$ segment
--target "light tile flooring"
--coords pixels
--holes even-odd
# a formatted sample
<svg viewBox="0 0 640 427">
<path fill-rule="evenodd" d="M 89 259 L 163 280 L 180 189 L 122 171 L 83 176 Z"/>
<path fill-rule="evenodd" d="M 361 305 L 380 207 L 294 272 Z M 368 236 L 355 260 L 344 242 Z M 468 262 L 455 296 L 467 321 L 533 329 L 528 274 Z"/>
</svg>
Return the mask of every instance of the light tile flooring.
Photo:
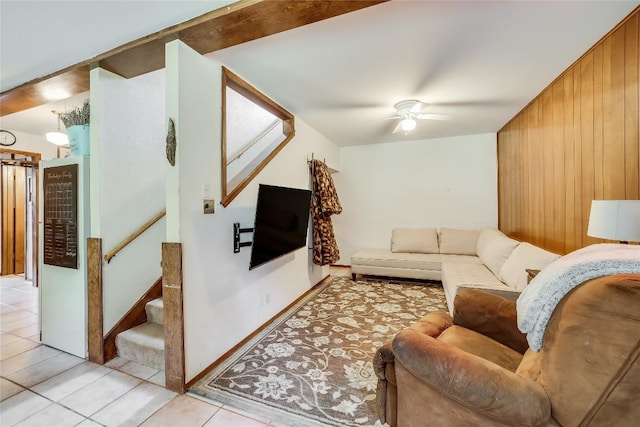
<svg viewBox="0 0 640 427">
<path fill-rule="evenodd" d="M 38 311 L 38 290 L 19 276 L 0 276 L 0 426 L 70 426 L 194 426 L 257 427 L 276 426 L 267 420 L 261 420 L 249 414 L 187 394 L 179 395 L 164 388 L 164 376 L 162 372 L 119 358 L 101 366 L 41 344 L 39 340 Z"/>
</svg>

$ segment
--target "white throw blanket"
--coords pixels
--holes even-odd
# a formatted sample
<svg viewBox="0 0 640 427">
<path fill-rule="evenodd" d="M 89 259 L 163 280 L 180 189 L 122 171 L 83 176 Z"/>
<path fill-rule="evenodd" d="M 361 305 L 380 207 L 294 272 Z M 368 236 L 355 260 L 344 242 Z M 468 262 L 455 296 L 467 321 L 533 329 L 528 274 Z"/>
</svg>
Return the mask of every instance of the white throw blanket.
<svg viewBox="0 0 640 427">
<path fill-rule="evenodd" d="M 518 327 L 520 331 L 527 334 L 527 340 L 531 349 L 538 352 L 542 347 L 543 338 L 546 327 L 556 306 L 567 293 L 585 281 L 598 277 L 615 274 L 634 273 L 640 273 L 640 246 L 620 244 L 606 244 L 591 245 L 568 254 L 552 262 L 539 273 L 524 290 L 517 300 L 517 309 Z"/>
</svg>

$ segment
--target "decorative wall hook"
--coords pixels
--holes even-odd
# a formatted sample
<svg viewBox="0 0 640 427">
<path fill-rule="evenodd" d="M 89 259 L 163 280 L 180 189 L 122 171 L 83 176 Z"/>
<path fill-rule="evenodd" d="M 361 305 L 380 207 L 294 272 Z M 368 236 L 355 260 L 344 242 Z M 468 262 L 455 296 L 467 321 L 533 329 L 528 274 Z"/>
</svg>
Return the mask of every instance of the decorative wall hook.
<svg viewBox="0 0 640 427">
<path fill-rule="evenodd" d="M 175 127 L 173 119 L 169 117 L 169 122 L 168 131 L 166 139 L 166 155 L 169 162 L 172 166 L 175 166 L 175 158 L 177 143 L 175 132 Z"/>
</svg>

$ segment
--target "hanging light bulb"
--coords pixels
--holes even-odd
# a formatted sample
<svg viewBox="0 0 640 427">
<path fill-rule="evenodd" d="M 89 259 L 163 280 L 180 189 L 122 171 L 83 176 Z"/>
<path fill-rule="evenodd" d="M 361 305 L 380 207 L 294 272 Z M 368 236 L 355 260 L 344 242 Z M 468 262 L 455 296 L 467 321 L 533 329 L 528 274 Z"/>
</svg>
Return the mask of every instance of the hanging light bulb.
<svg viewBox="0 0 640 427">
<path fill-rule="evenodd" d="M 410 118 L 406 118 L 401 121 L 400 126 L 401 124 L 401 129 L 405 132 L 409 132 L 415 129 L 416 127 L 416 122 L 414 119 Z"/>
<path fill-rule="evenodd" d="M 57 111 L 52 111 L 52 113 L 57 114 L 57 132 L 49 132 L 45 134 L 46 140 L 56 145 L 60 146 L 69 145 L 68 135 L 60 131 L 60 113 L 56 112 Z"/>
</svg>

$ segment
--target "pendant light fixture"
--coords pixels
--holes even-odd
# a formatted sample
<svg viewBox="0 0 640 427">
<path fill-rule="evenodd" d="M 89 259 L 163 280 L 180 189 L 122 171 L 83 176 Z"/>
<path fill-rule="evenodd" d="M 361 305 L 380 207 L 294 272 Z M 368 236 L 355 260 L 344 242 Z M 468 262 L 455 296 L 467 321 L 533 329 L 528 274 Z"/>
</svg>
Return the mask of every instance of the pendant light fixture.
<svg viewBox="0 0 640 427">
<path fill-rule="evenodd" d="M 60 131 L 60 115 L 63 114 L 52 109 L 52 113 L 57 115 L 57 132 L 49 132 L 45 134 L 46 140 L 58 146 L 63 146 L 69 144 L 68 135 Z"/>
</svg>

